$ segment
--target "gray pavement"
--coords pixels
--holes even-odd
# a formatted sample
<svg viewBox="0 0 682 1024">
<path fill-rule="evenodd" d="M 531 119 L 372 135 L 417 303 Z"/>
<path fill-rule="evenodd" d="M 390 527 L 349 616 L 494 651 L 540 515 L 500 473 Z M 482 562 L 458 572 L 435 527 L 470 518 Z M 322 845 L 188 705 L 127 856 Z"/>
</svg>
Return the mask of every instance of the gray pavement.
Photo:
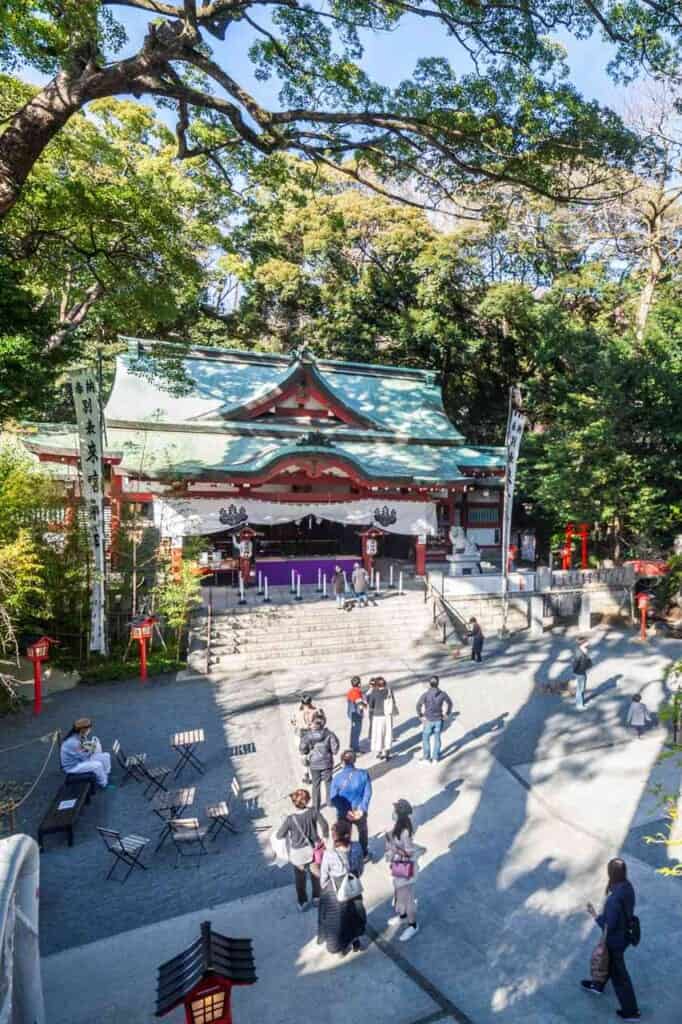
<svg viewBox="0 0 682 1024">
<path fill-rule="evenodd" d="M 55 845 L 42 859 L 42 926 L 46 996 L 53 1024 L 126 1019 L 136 1024 L 151 1020 L 156 966 L 194 938 L 200 920 L 211 919 L 217 930 L 254 937 L 259 983 L 235 994 L 236 1020 L 295 1024 L 304 1005 L 321 1006 L 331 1022 L 359 1014 L 380 1024 L 422 1024 L 444 1018 L 486 1024 L 493 1021 L 591 1024 L 613 1016 L 614 999 L 590 1000 L 575 987 L 585 974 L 597 933 L 582 908 L 588 899 L 600 902 L 608 857 L 624 851 L 637 889 L 644 934 L 642 945 L 627 955 L 646 1019 L 668 1024 L 679 1021 L 674 938 L 682 925 L 679 882 L 654 874 L 666 854 L 643 843 L 643 836 L 660 828 L 661 810 L 649 791 L 653 781 L 679 790 L 679 769 L 657 763 L 665 732 L 656 727 L 639 742 L 624 730 L 628 699 L 638 689 L 654 711 L 666 695 L 665 669 L 682 651 L 681 643 L 656 640 L 645 646 L 618 630 L 594 629 L 590 703 L 581 715 L 567 698 L 542 695 L 538 685 L 570 671 L 570 639 L 555 634 L 536 643 L 488 644 L 489 659 L 478 667 L 432 651 L 354 663 L 352 654 L 310 670 L 234 679 L 156 683 L 144 689 L 135 683 L 81 690 L 55 698 L 40 724 L 16 721 L 9 728 L 16 739 L 83 712 L 94 715 L 101 738 L 120 734 L 129 745 L 165 761 L 169 734 L 175 727 L 205 726 L 208 775 L 198 781 L 201 808 L 228 785 L 234 774 L 263 809 L 252 823 L 243 811 L 242 835 L 223 839 L 200 866 L 173 870 L 171 848 L 154 857 L 150 870 L 122 886 L 102 880 L 109 863 L 91 831 L 96 817 L 140 831 L 151 815 L 139 791 L 129 786 L 101 794 L 72 851 Z M 377 861 L 366 870 L 365 887 L 373 940 L 367 953 L 339 961 L 316 946 L 314 915 L 296 913 L 289 871 L 270 867 L 266 834 L 254 827 L 277 823 L 287 805 L 286 794 L 300 776 L 288 722 L 300 690 L 315 691 L 343 740 L 346 729 L 344 693 L 352 670 L 367 676 L 380 670 L 396 689 L 401 710 L 393 762 L 372 767 L 375 789 L 370 818 L 371 845 Z M 380 857 L 393 802 L 400 795 L 413 802 L 422 854 L 418 887 L 421 933 L 409 944 L 399 944 L 385 922 L 390 913 L 390 877 Z M 444 759 L 437 767 L 418 763 L 419 727 L 412 709 L 427 676 L 435 670 L 455 700 L 458 715 L 444 735 Z M 228 746 L 255 741 L 257 753 L 230 759 Z M 87 992 L 72 984 L 87 972 Z"/>
</svg>

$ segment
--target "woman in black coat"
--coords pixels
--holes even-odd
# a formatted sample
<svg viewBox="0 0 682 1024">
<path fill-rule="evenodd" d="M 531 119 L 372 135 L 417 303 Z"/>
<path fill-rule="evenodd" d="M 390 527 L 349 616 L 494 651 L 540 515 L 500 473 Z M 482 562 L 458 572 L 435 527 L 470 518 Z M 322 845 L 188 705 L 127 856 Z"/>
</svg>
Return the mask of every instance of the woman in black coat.
<svg viewBox="0 0 682 1024">
<path fill-rule="evenodd" d="M 641 1019 L 634 990 L 624 959 L 625 950 L 630 943 L 631 928 L 634 916 L 635 900 L 634 888 L 628 880 L 626 864 L 621 858 L 614 858 L 607 864 L 608 882 L 606 889 L 606 899 L 602 913 L 598 915 L 592 903 L 587 903 L 587 909 L 600 929 L 606 929 L 606 941 L 609 957 L 609 976 L 603 984 L 584 979 L 581 984 L 586 991 L 601 994 L 610 978 L 621 1007 L 616 1013 L 622 1020 L 634 1022 Z"/>
</svg>

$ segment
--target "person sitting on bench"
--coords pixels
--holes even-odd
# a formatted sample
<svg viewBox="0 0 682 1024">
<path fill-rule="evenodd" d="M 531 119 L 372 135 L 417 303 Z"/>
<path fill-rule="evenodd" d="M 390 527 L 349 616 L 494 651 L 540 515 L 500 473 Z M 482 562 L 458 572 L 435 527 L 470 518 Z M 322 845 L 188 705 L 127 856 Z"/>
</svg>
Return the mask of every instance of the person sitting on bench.
<svg viewBox="0 0 682 1024">
<path fill-rule="evenodd" d="M 74 723 L 61 745 L 60 756 L 61 767 L 65 774 L 70 775 L 78 773 L 90 773 L 95 775 L 98 785 L 102 788 L 107 787 L 111 766 L 110 754 L 102 752 L 101 742 L 95 737 L 90 735 L 92 724 L 91 720 L 87 718 L 79 718 Z"/>
</svg>

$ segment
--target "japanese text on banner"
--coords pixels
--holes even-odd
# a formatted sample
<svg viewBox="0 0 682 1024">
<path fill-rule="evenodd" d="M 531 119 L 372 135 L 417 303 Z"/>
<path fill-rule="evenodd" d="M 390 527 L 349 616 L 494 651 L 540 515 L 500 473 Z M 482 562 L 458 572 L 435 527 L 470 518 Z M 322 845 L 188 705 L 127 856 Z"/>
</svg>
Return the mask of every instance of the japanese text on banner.
<svg viewBox="0 0 682 1024">
<path fill-rule="evenodd" d="M 79 437 L 81 480 L 82 497 L 86 514 L 87 528 L 91 551 L 92 562 L 90 650 L 106 653 L 105 604 L 105 543 L 103 493 L 103 425 L 96 370 L 83 370 L 70 373 L 71 385 Z"/>
</svg>

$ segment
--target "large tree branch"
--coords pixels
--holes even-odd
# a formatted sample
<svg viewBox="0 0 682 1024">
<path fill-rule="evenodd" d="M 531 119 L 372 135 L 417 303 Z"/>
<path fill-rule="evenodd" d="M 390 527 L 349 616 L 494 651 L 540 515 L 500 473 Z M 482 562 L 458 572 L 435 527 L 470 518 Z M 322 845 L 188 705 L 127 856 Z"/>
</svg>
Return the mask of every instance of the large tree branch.
<svg viewBox="0 0 682 1024">
<path fill-rule="evenodd" d="M 50 353 L 59 348 L 72 333 L 83 323 L 91 308 L 104 293 L 104 285 L 98 281 L 88 288 L 83 298 L 72 306 L 64 316 L 60 317 L 60 321 L 56 329 L 48 338 L 45 345 L 45 352 Z"/>
</svg>

